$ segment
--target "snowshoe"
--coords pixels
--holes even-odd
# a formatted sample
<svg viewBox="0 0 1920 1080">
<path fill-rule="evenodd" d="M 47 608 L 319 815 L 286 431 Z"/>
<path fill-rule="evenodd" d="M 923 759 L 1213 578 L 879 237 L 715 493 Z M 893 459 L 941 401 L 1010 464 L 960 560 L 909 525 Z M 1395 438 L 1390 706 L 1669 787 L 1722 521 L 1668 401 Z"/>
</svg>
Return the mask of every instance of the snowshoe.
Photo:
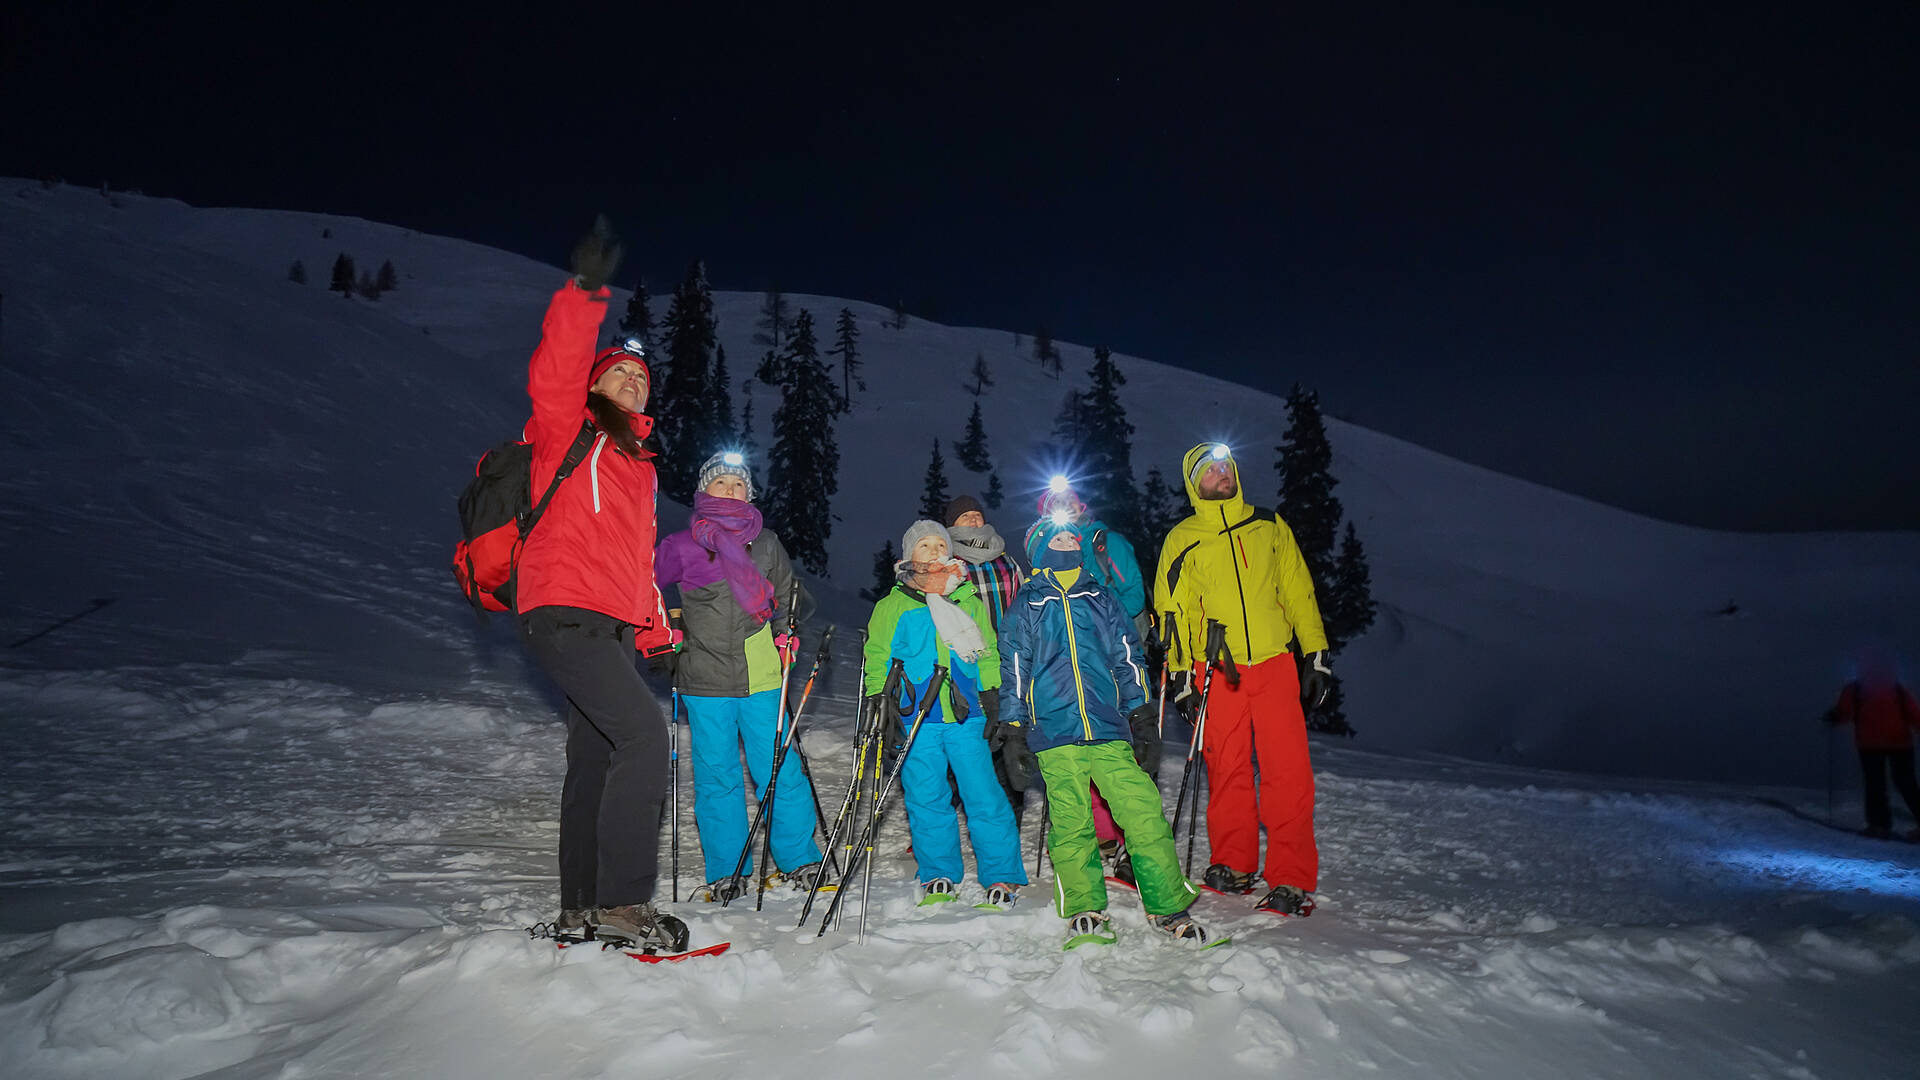
<svg viewBox="0 0 1920 1080">
<path fill-rule="evenodd" d="M 1193 919 L 1187 910 L 1159 916 L 1149 915 L 1147 921 L 1151 927 L 1178 940 L 1203 947 L 1208 945 L 1210 938 L 1204 927 Z"/>
<path fill-rule="evenodd" d="M 679 953 L 687 951 L 689 932 L 684 922 L 676 917 L 659 911 L 650 903 L 597 908 L 594 931 L 596 938 L 623 948 L 631 948 L 642 952 Z"/>
<path fill-rule="evenodd" d="M 945 878 L 937 878 L 922 884 L 921 889 L 921 897 L 917 905 L 922 907 L 951 902 L 957 900 L 957 892 L 954 882 Z"/>
<path fill-rule="evenodd" d="M 559 933 L 578 932 L 590 932 L 592 928 L 593 909 L 563 908 L 551 926 Z"/>
<path fill-rule="evenodd" d="M 695 902 L 716 903 L 725 903 L 738 898 L 751 890 L 750 879 L 742 875 L 723 877 L 695 888 L 690 895 L 690 899 Z"/>
<path fill-rule="evenodd" d="M 1130 853 L 1122 849 L 1113 863 L 1111 877 L 1120 883 L 1130 888 L 1138 888 L 1131 862 Z"/>
<path fill-rule="evenodd" d="M 1245 895 L 1250 894 L 1255 886 L 1257 876 L 1253 873 L 1237 873 L 1224 864 L 1212 864 L 1207 869 L 1203 877 L 1203 885 L 1219 893 Z"/>
<path fill-rule="evenodd" d="M 1105 911 L 1082 912 L 1074 916 L 1068 921 L 1068 934 L 1063 946 L 1063 950 L 1071 950 L 1086 944 L 1113 944 L 1118 938 L 1112 928 L 1109 917 Z"/>
<path fill-rule="evenodd" d="M 1273 888 L 1255 906 L 1256 910 L 1284 916 L 1306 917 L 1311 915 L 1316 906 L 1312 894 L 1293 886 L 1281 885 Z"/>
<path fill-rule="evenodd" d="M 1010 910 L 1017 904 L 1019 897 L 1019 886 L 1006 883 L 996 883 L 988 887 L 985 902 L 975 905 L 978 909 L 1003 911 Z"/>
<path fill-rule="evenodd" d="M 815 881 L 819 882 L 819 891 L 833 891 L 838 887 L 833 879 L 825 874 L 824 863 L 816 862 L 788 872 L 785 876 L 785 880 L 795 891 L 806 892 L 815 890 Z"/>
</svg>

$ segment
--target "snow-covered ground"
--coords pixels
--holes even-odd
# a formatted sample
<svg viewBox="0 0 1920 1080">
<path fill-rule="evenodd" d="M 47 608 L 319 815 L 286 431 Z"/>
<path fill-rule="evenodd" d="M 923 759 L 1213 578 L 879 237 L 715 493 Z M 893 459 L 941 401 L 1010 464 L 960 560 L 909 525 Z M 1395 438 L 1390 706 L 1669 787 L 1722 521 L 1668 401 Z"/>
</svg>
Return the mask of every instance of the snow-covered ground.
<svg viewBox="0 0 1920 1080">
<path fill-rule="evenodd" d="M 770 897 L 768 913 L 684 909 L 699 941 L 734 940 L 728 956 L 662 968 L 527 940 L 518 928 L 551 914 L 560 744 L 551 701 L 499 621 L 477 629 L 449 584 L 452 499 L 480 450 L 519 426 L 524 360 L 558 271 L 497 251 L 357 220 L 273 211 L 199 210 L 168 201 L 0 180 L 0 388 L 13 403 L 0 444 L 0 515 L 9 599 L 1 622 L 0 659 L 0 1075 L 34 1077 L 861 1075 L 1026 1075 L 1895 1076 L 1913 1072 L 1920 848 L 1869 842 L 1827 826 L 1826 777 L 1842 779 L 1835 821 L 1859 820 L 1848 752 L 1813 726 L 1861 640 L 1919 649 L 1920 536 L 1732 536 L 1652 522 L 1459 463 L 1334 421 L 1340 492 L 1369 543 L 1382 622 L 1342 660 L 1359 741 L 1317 744 L 1324 893 L 1313 919 L 1281 923 L 1209 896 L 1200 917 L 1236 943 L 1198 956 L 1149 937 L 1129 898 L 1116 895 L 1123 945 L 1061 953 L 1059 920 L 1038 901 L 1005 915 L 911 907 L 902 830 L 884 840 L 867 942 L 792 933 L 798 899 Z M 995 366 L 985 419 L 1008 486 L 1037 484 L 1042 463 L 1024 460 L 1066 388 L 1014 354 L 1012 333 L 913 323 L 897 332 L 857 302 L 871 390 L 845 422 L 832 578 L 818 587 L 830 618 L 857 621 L 871 553 L 912 515 L 931 437 L 958 438 L 971 400 L 958 387 L 977 352 Z M 1240 444 L 1253 484 L 1285 422 L 1271 396 L 1124 357 L 1139 468 L 1216 435 Z M 852 681 L 845 655 L 824 688 L 809 746 L 830 806 L 845 783 Z M 338 251 L 399 265 L 402 287 L 374 304 L 339 299 L 321 286 Z M 735 380 L 751 372 L 754 294 L 720 294 L 719 311 Z M 794 296 L 825 323 L 845 302 Z M 1085 368 L 1087 349 L 1065 345 L 1069 375 Z M 683 884 L 702 878 L 689 834 Z M 756 387 L 762 446 L 772 400 Z M 313 284 L 284 280 L 298 257 Z"/>
</svg>

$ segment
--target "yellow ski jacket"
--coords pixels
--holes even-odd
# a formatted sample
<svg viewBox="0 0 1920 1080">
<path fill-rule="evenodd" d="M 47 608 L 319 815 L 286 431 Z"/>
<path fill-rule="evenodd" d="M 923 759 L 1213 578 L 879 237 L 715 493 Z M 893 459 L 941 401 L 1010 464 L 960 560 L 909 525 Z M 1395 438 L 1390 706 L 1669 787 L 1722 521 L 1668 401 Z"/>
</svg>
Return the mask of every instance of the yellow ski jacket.
<svg viewBox="0 0 1920 1080">
<path fill-rule="evenodd" d="M 1154 610 L 1159 613 L 1172 661 L 1188 668 L 1203 655 L 1209 618 L 1225 624 L 1227 646 L 1237 664 L 1257 664 L 1286 652 L 1296 634 L 1305 653 L 1325 650 L 1328 644 L 1309 571 L 1290 528 L 1274 511 L 1249 505 L 1241 494 L 1237 464 L 1230 458 L 1236 481 L 1236 494 L 1226 499 L 1202 499 L 1194 484 L 1195 467 L 1217 444 L 1208 443 L 1193 448 L 1183 457 L 1182 474 L 1194 514 L 1172 527 L 1163 547 L 1156 572 Z"/>
</svg>

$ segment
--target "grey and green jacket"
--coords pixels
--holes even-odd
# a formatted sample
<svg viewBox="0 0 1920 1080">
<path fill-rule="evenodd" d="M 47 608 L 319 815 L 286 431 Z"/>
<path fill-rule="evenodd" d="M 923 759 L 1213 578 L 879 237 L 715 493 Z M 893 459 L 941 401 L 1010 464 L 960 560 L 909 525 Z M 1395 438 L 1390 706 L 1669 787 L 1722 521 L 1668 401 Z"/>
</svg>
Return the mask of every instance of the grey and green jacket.
<svg viewBox="0 0 1920 1080">
<path fill-rule="evenodd" d="M 757 623 L 734 599 L 726 580 L 708 569 L 716 556 L 699 545 L 686 530 L 669 535 L 660 544 L 654 560 L 655 581 L 663 590 L 670 586 L 678 588 L 685 640 L 675 664 L 675 686 L 681 694 L 702 697 L 744 696 L 780 686 L 780 665 L 772 637 L 787 628 L 787 602 L 795 580 L 792 562 L 777 534 L 764 529 L 745 546 L 752 561 L 774 588 L 775 612 L 767 623 Z M 798 614 L 804 620 L 815 604 L 803 586 L 799 593 Z"/>
</svg>

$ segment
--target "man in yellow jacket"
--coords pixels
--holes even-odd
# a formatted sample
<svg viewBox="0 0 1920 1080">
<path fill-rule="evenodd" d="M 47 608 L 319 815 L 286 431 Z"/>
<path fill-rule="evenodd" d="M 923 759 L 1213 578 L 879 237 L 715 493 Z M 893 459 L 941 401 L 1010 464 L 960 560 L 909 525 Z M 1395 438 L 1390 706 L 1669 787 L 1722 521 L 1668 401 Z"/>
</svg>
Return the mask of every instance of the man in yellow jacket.
<svg viewBox="0 0 1920 1080">
<path fill-rule="evenodd" d="M 1260 865 L 1260 828 L 1266 828 L 1268 847 L 1263 871 L 1270 890 L 1257 906 L 1280 914 L 1306 915 L 1312 912 L 1319 864 L 1313 830 L 1314 790 L 1301 697 L 1303 680 L 1289 646 L 1296 639 L 1309 660 L 1304 677 L 1306 696 L 1317 705 L 1331 689 L 1326 637 L 1309 572 L 1289 526 L 1273 511 L 1249 505 L 1242 496 L 1237 466 L 1227 445 L 1207 442 L 1188 451 L 1182 462 L 1186 491 L 1195 512 L 1171 529 L 1158 562 L 1154 606 L 1183 697 L 1191 693 L 1205 664 L 1209 622 L 1223 625 L 1226 653 L 1239 677 L 1233 681 L 1218 667 L 1212 678 L 1202 750 L 1209 779 L 1207 823 L 1211 862 L 1204 879 L 1208 886 L 1227 893 L 1252 893 Z"/>
</svg>

